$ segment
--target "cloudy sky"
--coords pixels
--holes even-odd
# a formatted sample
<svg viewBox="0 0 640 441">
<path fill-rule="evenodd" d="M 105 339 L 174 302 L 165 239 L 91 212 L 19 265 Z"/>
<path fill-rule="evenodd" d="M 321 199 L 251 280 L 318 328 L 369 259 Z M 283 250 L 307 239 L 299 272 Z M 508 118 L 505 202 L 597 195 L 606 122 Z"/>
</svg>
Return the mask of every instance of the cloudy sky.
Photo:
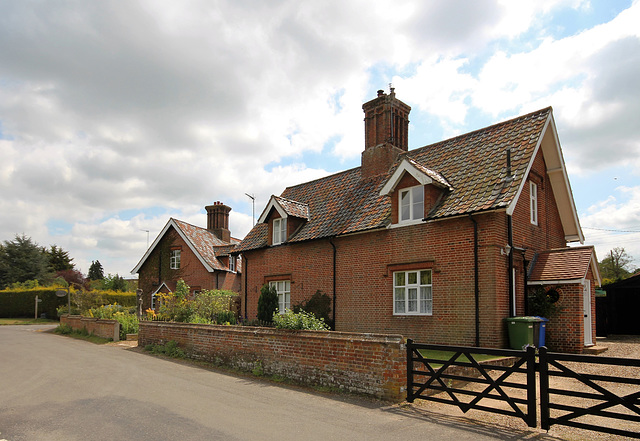
<svg viewBox="0 0 640 441">
<path fill-rule="evenodd" d="M 599 0 L 471 1 L 276 0 L 158 1 L 60 1 L 0 0 L 0 240 L 10 240 L 23 232 L 41 245 L 57 244 L 70 252 L 78 268 L 86 274 L 93 259 L 102 262 L 105 272 L 127 276 L 147 249 L 147 230 L 151 243 L 171 216 L 203 227 L 207 219 L 203 207 L 219 200 L 232 207 L 230 226 L 234 237 L 242 238 L 252 226 L 252 204 L 246 193 L 255 195 L 257 217 L 269 198 L 289 186 L 359 165 L 364 142 L 362 104 L 392 83 L 399 98 L 411 106 L 410 148 L 415 148 L 548 106 L 552 106 L 586 243 L 595 245 L 599 260 L 613 247 L 623 246 L 640 264 L 640 1 Z"/>
</svg>

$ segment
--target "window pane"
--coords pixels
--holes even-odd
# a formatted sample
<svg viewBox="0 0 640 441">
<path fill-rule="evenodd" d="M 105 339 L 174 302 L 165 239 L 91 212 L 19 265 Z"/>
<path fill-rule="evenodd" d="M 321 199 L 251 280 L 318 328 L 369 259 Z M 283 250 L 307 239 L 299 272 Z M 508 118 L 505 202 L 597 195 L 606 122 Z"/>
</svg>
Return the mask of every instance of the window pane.
<svg viewBox="0 0 640 441">
<path fill-rule="evenodd" d="M 404 298 L 405 292 L 404 288 L 397 288 L 396 287 L 395 292 L 394 313 L 405 313 L 405 303 Z"/>
<path fill-rule="evenodd" d="M 285 281 L 284 284 L 284 288 L 288 293 L 290 290 L 290 281 Z"/>
<path fill-rule="evenodd" d="M 417 312 L 417 289 L 415 288 L 412 288 L 408 289 L 408 294 L 407 311 L 410 312 Z"/>
<path fill-rule="evenodd" d="M 396 272 L 395 275 L 395 286 L 404 286 L 405 284 L 405 273 L 403 272 Z"/>
<path fill-rule="evenodd" d="M 423 218 L 424 212 L 424 187 L 422 186 L 412 188 L 412 195 L 413 199 L 412 203 L 413 207 L 412 206 L 413 215 L 412 217 L 414 220 Z"/>
<path fill-rule="evenodd" d="M 407 190 L 400 192 L 400 205 L 401 211 L 400 216 L 400 220 L 409 220 L 410 218 L 411 205 L 410 196 L 410 192 Z"/>
<path fill-rule="evenodd" d="M 420 287 L 420 313 L 428 314 L 432 314 L 432 292 L 431 287 Z"/>
<path fill-rule="evenodd" d="M 425 270 L 427 271 L 421 271 L 420 274 L 421 281 L 420 282 L 421 285 L 430 285 L 431 283 L 431 271 L 429 270 Z"/>
<path fill-rule="evenodd" d="M 417 284 L 417 272 L 408 272 L 408 284 Z"/>
</svg>

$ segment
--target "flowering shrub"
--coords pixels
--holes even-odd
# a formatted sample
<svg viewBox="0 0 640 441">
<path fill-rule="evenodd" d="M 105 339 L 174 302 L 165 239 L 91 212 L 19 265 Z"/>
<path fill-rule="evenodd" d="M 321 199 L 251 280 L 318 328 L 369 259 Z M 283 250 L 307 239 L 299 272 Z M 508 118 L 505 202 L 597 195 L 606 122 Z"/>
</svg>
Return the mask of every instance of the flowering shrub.
<svg viewBox="0 0 640 441">
<path fill-rule="evenodd" d="M 97 308 L 93 308 L 87 311 L 87 316 L 103 319 L 117 320 L 120 324 L 120 339 L 125 340 L 127 334 L 134 334 L 138 333 L 139 322 L 135 312 L 135 307 L 124 307 L 117 304 L 107 305 Z"/>
<path fill-rule="evenodd" d="M 277 310 L 273 315 L 273 321 L 277 329 L 308 330 L 329 330 L 329 326 L 321 319 L 316 318 L 313 314 L 301 310 L 297 313 L 295 313 L 291 310 L 286 310 L 284 314 L 279 314 Z"/>
<path fill-rule="evenodd" d="M 160 305 L 157 316 L 154 310 L 147 310 L 147 318 L 190 323 L 217 324 L 236 324 L 236 314 L 232 311 L 233 299 L 238 295 L 230 291 L 218 290 L 204 290 L 196 295 L 192 301 L 188 297 L 191 288 L 181 279 L 177 283 L 175 292 L 171 293 L 158 293 Z"/>
</svg>

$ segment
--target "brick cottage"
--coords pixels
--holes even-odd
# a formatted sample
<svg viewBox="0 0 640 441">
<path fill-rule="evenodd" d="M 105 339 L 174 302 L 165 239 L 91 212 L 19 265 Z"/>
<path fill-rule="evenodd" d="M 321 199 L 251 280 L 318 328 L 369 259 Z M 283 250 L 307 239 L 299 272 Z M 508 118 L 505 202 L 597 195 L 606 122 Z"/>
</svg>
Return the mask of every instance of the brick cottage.
<svg viewBox="0 0 640 441">
<path fill-rule="evenodd" d="M 507 347 L 505 318 L 528 313 L 524 296 L 536 286 L 554 292 L 563 311 L 551 318 L 547 330 L 547 343 L 552 349 L 575 352 L 593 344 L 595 332 L 595 287 L 600 283 L 593 247 L 567 247 L 567 243 L 584 241 L 568 179 L 551 107 L 438 143 L 408 151 L 409 106 L 397 99 L 393 88 L 389 94 L 379 90 L 377 97 L 363 105 L 365 116 L 365 142 L 361 166 L 306 183 L 286 188 L 280 196 L 272 196 L 253 229 L 231 252 L 243 256 L 243 312 L 249 318 L 255 318 L 261 285 L 272 284 L 278 291 L 281 310 L 298 304 L 320 291 L 332 298 L 332 316 L 336 331 L 399 334 L 425 343 Z"/>
<path fill-rule="evenodd" d="M 192 296 L 203 290 L 221 289 L 241 292 L 241 257 L 232 255 L 231 252 L 240 240 L 231 237 L 229 227 L 229 214 L 231 208 L 217 201 L 215 204 L 205 207 L 207 214 L 207 228 L 201 228 L 179 220 L 171 218 L 131 273 L 139 273 L 139 287 L 142 291 L 143 309 L 156 308 L 155 296 L 160 292 L 174 292 L 178 279 L 183 279 L 190 287 Z"/>
</svg>

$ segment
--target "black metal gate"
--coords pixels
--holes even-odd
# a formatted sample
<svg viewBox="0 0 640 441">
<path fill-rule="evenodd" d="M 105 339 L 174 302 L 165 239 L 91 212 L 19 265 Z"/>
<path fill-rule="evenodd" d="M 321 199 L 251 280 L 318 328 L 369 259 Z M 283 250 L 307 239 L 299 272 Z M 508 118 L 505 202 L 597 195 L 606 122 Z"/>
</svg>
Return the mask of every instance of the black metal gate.
<svg viewBox="0 0 640 441">
<path fill-rule="evenodd" d="M 524 351 L 506 350 L 482 348 L 419 344 L 407 340 L 407 401 L 412 402 L 417 399 L 439 402 L 456 405 L 465 413 L 471 409 L 475 409 L 522 418 L 529 427 L 536 427 L 536 420 L 535 348 L 531 347 Z M 491 362 L 481 362 L 479 355 L 494 357 Z M 433 392 L 446 392 L 448 398 L 433 395 Z M 513 363 L 498 363 L 496 359 L 510 359 Z M 518 376 L 524 376 L 524 382 L 522 378 L 514 380 Z M 500 401 L 504 406 L 495 406 Z M 476 388 L 469 388 L 469 383 Z M 427 355 L 436 352 L 435 356 Z M 463 389 L 460 384 L 466 385 Z"/>
<path fill-rule="evenodd" d="M 419 344 L 407 340 L 407 402 L 419 399 L 455 405 L 465 412 L 472 409 L 502 414 L 520 418 L 530 427 L 537 427 L 536 371 L 540 380 L 540 425 L 546 431 L 553 425 L 564 425 L 640 439 L 640 360 L 635 359 L 552 353 L 542 346 L 537 353 L 535 348 L 529 347 L 524 351 L 452 346 Z M 627 366 L 630 372 L 628 376 L 608 375 L 607 366 Z M 555 379 L 568 379 L 576 384 L 563 387 Z M 576 363 L 588 367 L 587 371 L 578 371 Z M 483 355 L 491 358 L 486 361 L 482 360 Z"/>
<path fill-rule="evenodd" d="M 552 425 L 564 425 L 640 439 L 640 360 L 634 359 L 555 353 L 548 352 L 543 346 L 539 352 L 540 387 L 541 393 L 541 427 L 547 431 Z M 628 366 L 630 375 L 625 377 L 608 375 L 609 366 Z M 553 386 L 553 378 L 570 378 L 574 383 L 572 388 Z M 586 363 L 592 367 L 591 372 L 578 372 L 572 363 Z M 611 427 L 614 420 L 623 421 L 628 428 Z M 567 400 L 561 400 L 561 397 L 571 397 Z"/>
</svg>

